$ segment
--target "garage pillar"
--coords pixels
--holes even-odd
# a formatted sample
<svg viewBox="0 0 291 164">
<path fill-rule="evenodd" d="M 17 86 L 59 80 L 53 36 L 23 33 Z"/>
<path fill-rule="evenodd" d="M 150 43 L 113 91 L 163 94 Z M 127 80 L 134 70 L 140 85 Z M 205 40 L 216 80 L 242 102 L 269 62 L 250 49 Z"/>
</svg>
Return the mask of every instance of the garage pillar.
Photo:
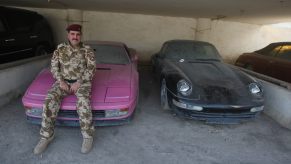
<svg viewBox="0 0 291 164">
<path fill-rule="evenodd" d="M 81 10 L 72 9 L 68 9 L 67 12 L 67 23 L 68 25 L 71 24 L 75 23 L 80 24 L 82 25 L 83 23 L 83 11 Z"/>
<path fill-rule="evenodd" d="M 211 29 L 211 19 L 203 18 L 198 18 L 197 21 L 196 31 L 195 32 L 196 40 L 203 41 L 209 41 L 210 37 Z"/>
</svg>

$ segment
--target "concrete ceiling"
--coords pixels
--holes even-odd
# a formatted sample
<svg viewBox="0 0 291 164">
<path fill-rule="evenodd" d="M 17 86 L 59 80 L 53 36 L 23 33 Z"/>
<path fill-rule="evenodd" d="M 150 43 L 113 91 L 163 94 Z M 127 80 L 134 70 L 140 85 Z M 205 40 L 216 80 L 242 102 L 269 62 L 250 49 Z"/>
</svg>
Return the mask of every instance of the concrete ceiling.
<svg viewBox="0 0 291 164">
<path fill-rule="evenodd" d="M 210 18 L 214 20 L 216 19 L 254 24 L 268 24 L 284 22 L 291 22 L 291 0 L 1 0 L 0 5 L 18 6 L 25 7 L 47 8 L 74 9 L 100 11 L 118 12 L 129 13 L 134 13 L 156 15 L 198 18 Z"/>
</svg>

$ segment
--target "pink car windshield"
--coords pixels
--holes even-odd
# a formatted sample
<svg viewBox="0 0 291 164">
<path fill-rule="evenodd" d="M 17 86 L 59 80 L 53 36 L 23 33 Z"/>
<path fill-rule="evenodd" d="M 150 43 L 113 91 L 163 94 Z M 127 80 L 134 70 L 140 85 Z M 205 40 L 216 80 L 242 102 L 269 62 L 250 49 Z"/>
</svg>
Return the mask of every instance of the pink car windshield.
<svg viewBox="0 0 291 164">
<path fill-rule="evenodd" d="M 130 62 L 128 54 L 125 48 L 120 46 L 110 45 L 98 45 L 94 44 L 89 46 L 94 50 L 96 56 L 96 60 L 97 64 L 120 64 L 124 65 L 125 64 L 129 64 Z"/>
</svg>

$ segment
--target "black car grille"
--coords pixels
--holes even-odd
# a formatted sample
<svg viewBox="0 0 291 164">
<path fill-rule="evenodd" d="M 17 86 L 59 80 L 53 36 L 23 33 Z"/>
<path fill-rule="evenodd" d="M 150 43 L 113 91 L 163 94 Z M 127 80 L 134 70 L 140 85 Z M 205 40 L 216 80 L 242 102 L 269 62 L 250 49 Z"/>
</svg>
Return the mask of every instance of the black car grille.
<svg viewBox="0 0 291 164">
<path fill-rule="evenodd" d="M 77 111 L 78 110 L 60 110 L 58 114 L 58 117 L 62 117 L 73 118 L 77 118 L 79 117 Z M 105 116 L 105 111 L 103 110 L 92 110 L 92 117 L 95 118 L 104 118 Z"/>
<path fill-rule="evenodd" d="M 179 108 L 175 108 L 179 115 L 180 114 L 187 117 L 194 118 L 202 119 L 221 118 L 226 118 L 241 119 L 254 118 L 257 113 L 250 112 L 250 109 L 227 109 L 209 108 L 204 108 L 203 111 L 196 111 Z"/>
<path fill-rule="evenodd" d="M 204 107 L 203 112 L 208 113 L 229 113 L 236 114 L 241 113 L 239 114 L 245 113 L 249 113 L 250 111 L 250 109 L 248 108 L 235 108 L 237 109 L 232 108 L 228 109 L 212 108 L 205 108 Z"/>
</svg>

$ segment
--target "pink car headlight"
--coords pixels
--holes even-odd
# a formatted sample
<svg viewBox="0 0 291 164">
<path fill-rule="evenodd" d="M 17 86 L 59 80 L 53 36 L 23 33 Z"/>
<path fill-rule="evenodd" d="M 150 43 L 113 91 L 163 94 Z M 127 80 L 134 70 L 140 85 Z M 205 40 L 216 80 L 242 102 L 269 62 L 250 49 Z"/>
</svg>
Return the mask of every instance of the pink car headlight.
<svg viewBox="0 0 291 164">
<path fill-rule="evenodd" d="M 117 117 L 123 116 L 128 114 L 128 108 L 124 108 L 126 109 L 117 109 L 109 110 L 105 110 L 105 116 L 106 118 Z"/>
<path fill-rule="evenodd" d="M 43 110 L 39 108 L 37 108 L 25 107 L 26 111 L 27 116 L 28 115 L 35 116 L 40 116 L 38 117 L 42 116 Z"/>
</svg>

